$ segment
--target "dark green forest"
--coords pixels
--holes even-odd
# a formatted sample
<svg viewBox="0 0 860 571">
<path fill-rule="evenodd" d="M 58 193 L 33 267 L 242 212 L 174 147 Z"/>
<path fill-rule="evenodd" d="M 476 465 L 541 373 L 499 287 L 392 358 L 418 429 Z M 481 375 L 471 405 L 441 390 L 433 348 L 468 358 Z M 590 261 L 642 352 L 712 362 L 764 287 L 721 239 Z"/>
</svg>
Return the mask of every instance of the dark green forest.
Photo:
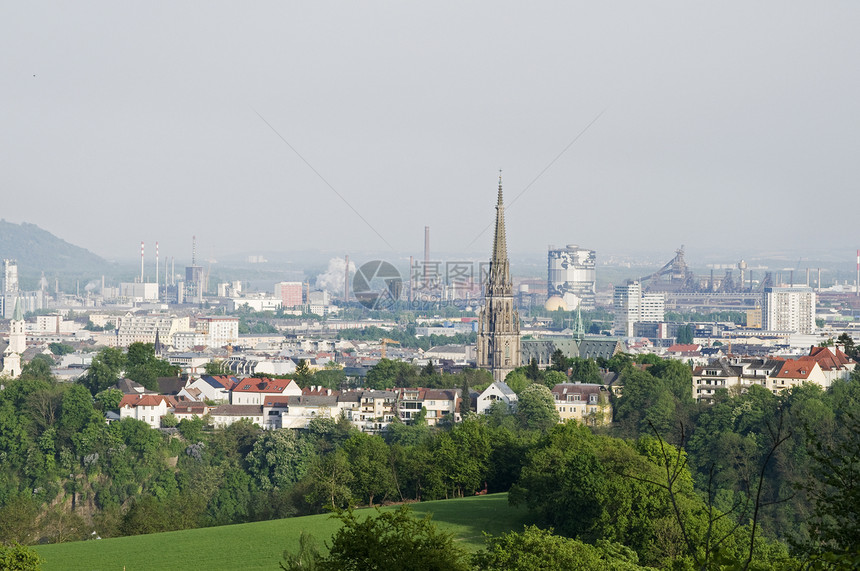
<svg viewBox="0 0 860 571">
<path fill-rule="evenodd" d="M 593 555 L 613 568 L 644 566 L 684 569 L 731 565 L 741 568 L 842 568 L 858 554 L 860 499 L 860 433 L 856 413 L 860 398 L 860 374 L 826 390 L 806 384 L 776 396 L 758 386 L 743 394 L 722 393 L 713 405 L 700 405 L 691 398 L 691 370 L 680 362 L 651 359 L 639 365 L 623 355 L 601 364 L 620 371 L 623 396 L 613 397 L 614 423 L 594 429 L 573 423 L 556 424 L 543 382 L 564 373 L 519 370 L 523 406 L 514 415 L 497 406 L 482 418 L 469 413 L 463 422 L 430 427 L 420 419 L 410 426 L 395 421 L 383 435 L 361 434 L 342 418 L 315 418 L 305 431 L 264 431 L 244 421 L 216 431 L 203 419 L 181 421 L 174 431 L 158 431 L 132 419 L 106 424 L 103 412 L 116 404 L 105 384 L 123 369 L 145 380 L 164 371 L 144 347 L 125 354 L 104 353 L 94 371 L 77 384 L 57 383 L 42 364 L 29 365 L 20 379 L 5 382 L 0 398 L 0 540 L 5 543 L 61 542 L 280 518 L 383 503 L 452 498 L 483 492 L 509 491 L 510 501 L 527 507 L 537 527 L 492 540 L 483 568 L 505 568 L 513 549 L 576 551 L 576 557 Z M 482 386 L 487 380 L 476 372 L 442 377 L 429 370 L 405 374 L 409 382 L 426 380 L 454 387 Z M 598 364 L 576 362 L 578 374 L 590 379 Z"/>
</svg>

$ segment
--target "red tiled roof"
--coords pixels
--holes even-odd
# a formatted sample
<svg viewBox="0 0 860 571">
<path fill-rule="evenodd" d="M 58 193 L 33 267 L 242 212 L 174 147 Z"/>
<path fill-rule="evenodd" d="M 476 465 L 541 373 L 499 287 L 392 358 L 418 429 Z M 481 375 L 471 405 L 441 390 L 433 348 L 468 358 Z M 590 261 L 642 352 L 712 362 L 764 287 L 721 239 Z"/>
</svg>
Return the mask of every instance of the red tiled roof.
<svg viewBox="0 0 860 571">
<path fill-rule="evenodd" d="M 803 359 L 796 360 L 786 360 L 780 368 L 779 372 L 774 375 L 775 378 L 796 379 L 808 379 L 816 364 L 815 362 Z"/>
<path fill-rule="evenodd" d="M 254 392 L 269 393 L 282 393 L 292 381 L 291 379 L 283 379 L 251 378 L 249 377 L 242 380 L 233 388 L 233 392 L 250 393 Z"/>
<path fill-rule="evenodd" d="M 838 370 L 847 366 L 851 363 L 851 359 L 843 352 L 837 348 L 834 348 L 835 352 L 833 352 L 827 347 L 812 347 L 809 355 L 800 358 L 799 360 L 813 360 L 818 363 L 822 370 Z"/>
<path fill-rule="evenodd" d="M 696 344 L 675 344 L 667 348 L 667 352 L 674 353 L 694 353 L 700 351 L 702 345 Z"/>
<path fill-rule="evenodd" d="M 323 387 L 303 387 L 302 390 L 302 396 L 334 396 L 340 393 L 336 391 Z"/>
<path fill-rule="evenodd" d="M 204 414 L 210 409 L 204 402 L 188 401 L 184 402 L 178 403 L 174 406 L 174 413 L 179 415 L 186 414 Z"/>
</svg>

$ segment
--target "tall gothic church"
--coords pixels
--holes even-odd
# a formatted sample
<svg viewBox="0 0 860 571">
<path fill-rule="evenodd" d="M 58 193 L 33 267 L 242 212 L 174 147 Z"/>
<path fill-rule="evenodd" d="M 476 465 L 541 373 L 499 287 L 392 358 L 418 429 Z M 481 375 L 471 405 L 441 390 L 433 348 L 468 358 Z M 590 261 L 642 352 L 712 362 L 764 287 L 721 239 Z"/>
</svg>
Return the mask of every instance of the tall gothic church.
<svg viewBox="0 0 860 571">
<path fill-rule="evenodd" d="M 518 313 L 514 306 L 514 297 L 506 245 L 502 184 L 500 175 L 496 211 L 496 219 L 493 249 L 485 289 L 485 302 L 479 316 L 477 346 L 477 362 L 479 367 L 490 370 L 495 381 L 503 381 L 508 373 L 521 365 L 520 325 Z"/>
</svg>

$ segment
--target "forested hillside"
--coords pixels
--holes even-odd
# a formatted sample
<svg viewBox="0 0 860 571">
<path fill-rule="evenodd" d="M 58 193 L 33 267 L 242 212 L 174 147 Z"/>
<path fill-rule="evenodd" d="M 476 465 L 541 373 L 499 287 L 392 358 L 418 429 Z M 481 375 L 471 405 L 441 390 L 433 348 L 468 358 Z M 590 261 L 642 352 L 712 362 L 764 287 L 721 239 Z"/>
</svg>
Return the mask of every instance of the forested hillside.
<svg viewBox="0 0 860 571">
<path fill-rule="evenodd" d="M 19 225 L 0 219 L 0 259 L 17 259 L 21 276 L 37 276 L 43 271 L 49 274 L 74 272 L 92 272 L 97 275 L 105 271 L 109 264 L 102 258 L 83 248 L 70 244 L 33 224 L 23 223 Z"/>
</svg>

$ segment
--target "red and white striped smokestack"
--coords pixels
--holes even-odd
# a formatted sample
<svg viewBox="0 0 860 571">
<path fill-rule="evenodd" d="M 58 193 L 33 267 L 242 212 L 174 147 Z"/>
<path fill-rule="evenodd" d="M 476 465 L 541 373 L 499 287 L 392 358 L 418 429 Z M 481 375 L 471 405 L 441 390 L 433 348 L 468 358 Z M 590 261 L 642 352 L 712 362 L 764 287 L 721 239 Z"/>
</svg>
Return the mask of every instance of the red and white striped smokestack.
<svg viewBox="0 0 860 571">
<path fill-rule="evenodd" d="M 155 280 L 156 286 L 158 286 L 159 280 L 159 245 L 157 241 L 156 241 L 155 245 L 156 259 L 155 270 L 156 268 L 155 276 Z"/>
<path fill-rule="evenodd" d="M 144 243 L 145 242 L 141 241 L 141 271 L 140 282 L 143 283 L 144 281 Z"/>
<path fill-rule="evenodd" d="M 860 249 L 858 249 L 857 252 L 857 273 L 856 292 L 856 296 L 860 296 Z"/>
</svg>

